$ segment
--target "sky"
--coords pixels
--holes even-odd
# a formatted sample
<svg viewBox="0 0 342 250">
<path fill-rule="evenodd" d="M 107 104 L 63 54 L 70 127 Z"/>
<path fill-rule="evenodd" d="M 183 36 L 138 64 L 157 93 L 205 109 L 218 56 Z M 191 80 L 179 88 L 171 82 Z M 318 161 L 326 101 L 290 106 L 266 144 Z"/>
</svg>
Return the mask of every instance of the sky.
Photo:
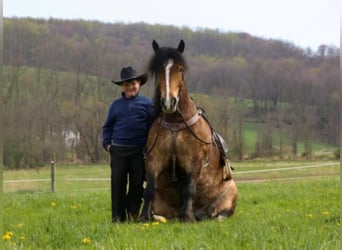
<svg viewBox="0 0 342 250">
<path fill-rule="evenodd" d="M 218 30 L 222 32 L 245 32 L 251 35 L 266 39 L 277 39 L 292 43 L 304 49 L 309 48 L 316 51 L 319 45 L 325 44 L 340 47 L 341 4 L 339 0 L 173 0 L 169 1 L 161 0 L 3 0 L 3 17 L 20 17 L 74 19 L 94 20 L 109 23 L 114 23 L 118 22 L 129 23 L 143 22 L 149 24 L 173 25 L 181 28 L 186 27 L 196 30 L 208 28 Z"/>
</svg>

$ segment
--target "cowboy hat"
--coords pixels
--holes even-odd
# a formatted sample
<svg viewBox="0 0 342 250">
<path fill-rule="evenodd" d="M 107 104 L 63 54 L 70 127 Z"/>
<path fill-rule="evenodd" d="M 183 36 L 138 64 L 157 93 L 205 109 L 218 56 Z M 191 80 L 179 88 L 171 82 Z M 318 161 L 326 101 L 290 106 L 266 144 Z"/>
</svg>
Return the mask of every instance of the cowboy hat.
<svg viewBox="0 0 342 250">
<path fill-rule="evenodd" d="M 146 73 L 139 75 L 137 73 L 135 69 L 134 69 L 130 66 L 122 68 L 120 76 L 121 76 L 121 80 L 117 80 L 119 81 L 112 80 L 112 83 L 114 83 L 121 86 L 123 82 L 125 82 L 137 79 L 140 80 L 140 84 L 141 86 L 145 84 L 148 78 L 148 74 Z"/>
</svg>

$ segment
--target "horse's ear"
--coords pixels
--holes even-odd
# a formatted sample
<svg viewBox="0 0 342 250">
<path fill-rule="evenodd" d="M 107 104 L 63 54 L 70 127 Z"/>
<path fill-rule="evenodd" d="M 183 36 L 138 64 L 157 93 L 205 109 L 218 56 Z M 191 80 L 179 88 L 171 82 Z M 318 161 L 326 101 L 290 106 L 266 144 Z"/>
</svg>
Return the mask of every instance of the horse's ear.
<svg viewBox="0 0 342 250">
<path fill-rule="evenodd" d="M 177 51 L 181 53 L 183 53 L 185 46 L 185 44 L 183 40 L 181 39 L 179 44 L 177 48 Z"/>
<path fill-rule="evenodd" d="M 153 39 L 152 46 L 155 53 L 157 50 L 159 50 L 159 46 L 157 42 L 154 40 Z"/>
</svg>

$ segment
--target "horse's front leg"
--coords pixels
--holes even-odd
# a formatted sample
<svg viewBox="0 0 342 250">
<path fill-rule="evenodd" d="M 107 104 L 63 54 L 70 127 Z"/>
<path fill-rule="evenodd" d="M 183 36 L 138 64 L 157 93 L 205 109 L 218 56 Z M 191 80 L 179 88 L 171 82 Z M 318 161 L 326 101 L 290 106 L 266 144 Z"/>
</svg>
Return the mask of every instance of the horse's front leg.
<svg viewBox="0 0 342 250">
<path fill-rule="evenodd" d="M 191 222 L 195 221 L 194 213 L 193 208 L 193 203 L 195 199 L 196 191 L 196 182 L 192 175 L 188 174 L 186 177 L 182 191 L 183 199 L 183 205 L 182 210 L 180 215 L 182 220 L 187 222 Z"/>
<path fill-rule="evenodd" d="M 138 221 L 141 222 L 150 221 L 152 217 L 152 205 L 155 193 L 155 179 L 152 175 L 148 175 L 147 173 L 146 178 L 147 184 L 145 189 L 144 192 L 144 203 L 141 215 L 140 216 Z"/>
</svg>

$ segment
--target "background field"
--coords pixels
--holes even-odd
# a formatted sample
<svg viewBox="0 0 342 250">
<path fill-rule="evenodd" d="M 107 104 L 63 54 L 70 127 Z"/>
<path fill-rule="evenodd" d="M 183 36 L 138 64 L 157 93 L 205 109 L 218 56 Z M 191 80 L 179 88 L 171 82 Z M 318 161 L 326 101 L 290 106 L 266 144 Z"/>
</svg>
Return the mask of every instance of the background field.
<svg viewBox="0 0 342 250">
<path fill-rule="evenodd" d="M 56 193 L 49 192 L 50 182 L 8 182 L 9 180 L 44 179 L 49 179 L 50 172 L 48 167 L 38 170 L 4 171 L 4 249 L 340 249 L 340 163 L 335 161 L 323 162 L 269 161 L 267 162 L 237 162 L 233 164 L 235 168 L 234 174 L 239 190 L 239 199 L 236 212 L 232 218 L 222 221 L 206 221 L 190 224 L 169 221 L 165 224 L 161 223 L 151 223 L 141 224 L 135 223 L 113 224 L 110 221 L 109 167 L 105 165 L 79 166 L 56 166 Z"/>
</svg>

